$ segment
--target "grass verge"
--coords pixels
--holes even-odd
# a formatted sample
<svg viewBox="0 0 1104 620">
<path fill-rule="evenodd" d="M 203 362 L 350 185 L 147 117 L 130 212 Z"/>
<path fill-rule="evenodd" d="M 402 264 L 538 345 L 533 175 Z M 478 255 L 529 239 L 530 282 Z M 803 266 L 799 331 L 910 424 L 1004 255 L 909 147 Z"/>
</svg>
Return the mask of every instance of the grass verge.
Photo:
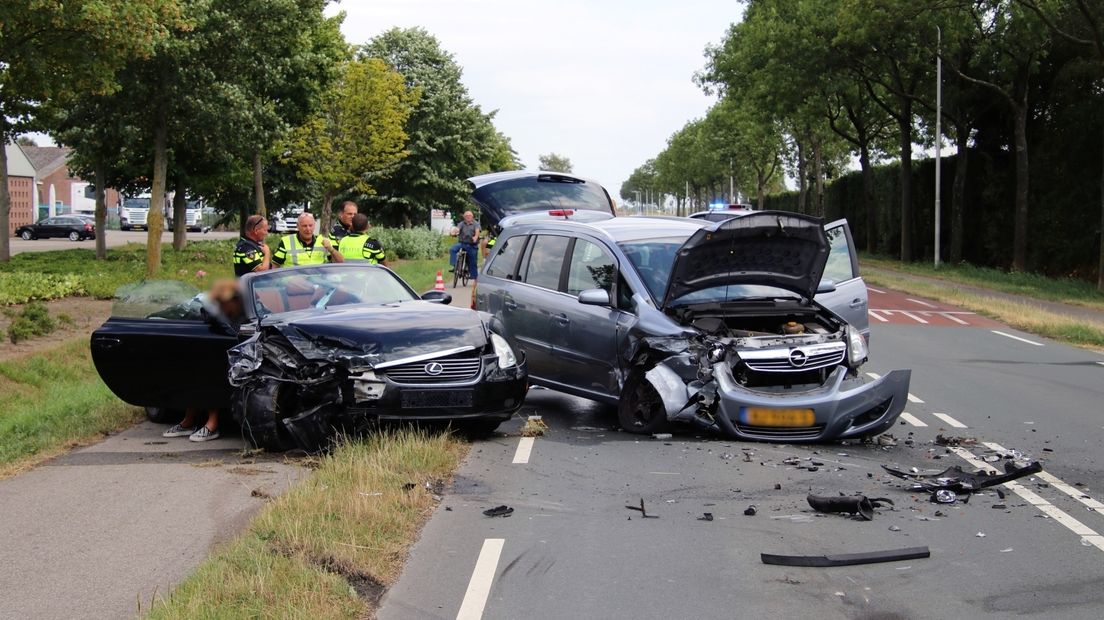
<svg viewBox="0 0 1104 620">
<path fill-rule="evenodd" d="M 0 363 L 0 478 L 16 473 L 74 446 L 91 440 L 104 433 L 124 429 L 140 419 L 141 411 L 119 401 L 101 381 L 92 363 L 88 340 L 80 338 L 32 356 Z"/>
<path fill-rule="evenodd" d="M 1104 324 L 1052 313 L 1034 306 L 997 299 L 960 290 L 951 286 L 933 284 L 895 275 L 888 270 L 863 273 L 864 280 L 874 285 L 878 285 L 956 305 L 1003 322 L 1018 329 L 1070 344 L 1087 347 L 1099 350 L 1104 349 Z"/>
<path fill-rule="evenodd" d="M 991 268 L 973 266 L 968 264 L 950 265 L 945 264 L 937 269 L 929 264 L 909 263 L 863 254 L 860 260 L 864 268 L 871 267 L 934 278 L 947 281 L 987 288 L 1003 292 L 1039 299 L 1078 305 L 1104 311 L 1104 293 L 1099 292 L 1091 282 L 1067 278 L 1052 278 L 1033 273 L 1007 272 Z"/>
<path fill-rule="evenodd" d="M 315 618 L 369 618 L 386 588 L 398 577 L 410 543 L 437 503 L 433 496 L 456 469 L 468 446 L 448 435 L 409 430 L 373 435 L 360 441 L 346 441 L 320 460 L 311 476 L 265 506 L 243 534 L 210 557 L 169 595 L 154 601 L 149 616 L 154 619 L 292 617 Z"/>
</svg>

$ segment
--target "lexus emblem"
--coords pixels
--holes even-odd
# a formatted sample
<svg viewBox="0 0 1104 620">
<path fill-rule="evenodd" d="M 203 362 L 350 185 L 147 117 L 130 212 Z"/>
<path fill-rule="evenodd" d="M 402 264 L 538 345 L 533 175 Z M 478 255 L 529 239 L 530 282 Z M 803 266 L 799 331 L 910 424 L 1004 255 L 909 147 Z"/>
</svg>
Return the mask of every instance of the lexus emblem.
<svg viewBox="0 0 1104 620">
<path fill-rule="evenodd" d="M 428 375 L 435 376 L 439 375 L 444 372 L 444 368 L 442 364 L 438 362 L 429 362 L 424 367 L 424 372 Z"/>
<path fill-rule="evenodd" d="M 799 349 L 795 349 L 790 352 L 788 359 L 791 366 L 798 368 L 802 367 L 807 363 L 808 359 L 806 353 Z"/>
</svg>

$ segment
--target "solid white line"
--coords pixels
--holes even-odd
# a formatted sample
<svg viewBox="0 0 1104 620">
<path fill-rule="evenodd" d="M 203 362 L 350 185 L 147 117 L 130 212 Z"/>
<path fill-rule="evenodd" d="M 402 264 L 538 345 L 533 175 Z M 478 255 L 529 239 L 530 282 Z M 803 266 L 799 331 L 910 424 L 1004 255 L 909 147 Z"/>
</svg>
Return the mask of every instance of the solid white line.
<svg viewBox="0 0 1104 620">
<path fill-rule="evenodd" d="M 1081 537 L 1083 541 L 1104 551 L 1104 537 L 1030 490 L 1015 482 L 1011 481 L 1003 485 L 1052 518 Z M 978 469 L 989 471 L 994 469 L 992 466 L 978 459 L 970 452 L 960 447 L 951 447 L 949 449 Z"/>
<path fill-rule="evenodd" d="M 497 568 L 500 555 L 504 545 L 504 539 L 485 539 L 456 620 L 480 620 L 482 616 Z"/>
<path fill-rule="evenodd" d="M 866 375 L 872 379 L 876 380 L 880 378 L 881 377 L 879 374 L 871 372 L 867 372 Z"/>
<path fill-rule="evenodd" d="M 937 306 L 924 301 L 912 298 L 906 298 L 907 300 L 927 307 L 932 308 L 936 308 Z"/>
<path fill-rule="evenodd" d="M 928 425 L 911 414 L 907 412 L 902 412 L 899 418 L 904 420 L 910 424 L 917 427 L 927 427 Z"/>
<path fill-rule="evenodd" d="M 956 317 L 952 314 L 947 312 L 940 312 L 939 314 L 945 318 L 962 325 L 969 325 L 969 323 Z"/>
<path fill-rule="evenodd" d="M 943 413 L 937 413 L 933 412 L 933 415 L 939 418 L 952 427 L 961 429 L 968 428 L 968 426 L 960 422 L 951 416 L 947 414 Z"/>
<path fill-rule="evenodd" d="M 869 309 L 868 313 L 869 315 L 879 321 L 884 322 L 888 322 L 888 319 L 883 317 L 875 311 Z M 1099 363 L 1104 363 L 1103 361 Z"/>
<path fill-rule="evenodd" d="M 1044 346 L 1043 344 L 1029 340 L 1013 335 L 996 330 L 990 330 L 995 334 L 1036 346 Z"/>
<path fill-rule="evenodd" d="M 913 403 L 922 404 L 925 402 L 911 393 L 908 393 L 908 400 Z"/>
<path fill-rule="evenodd" d="M 527 464 L 529 460 L 534 443 L 535 438 L 531 437 L 521 437 L 512 462 L 514 464 Z"/>
<path fill-rule="evenodd" d="M 1038 473 L 1038 477 L 1075 499 L 1089 508 L 1098 511 L 1104 511 L 1104 504 L 1088 496 L 1081 490 L 1073 486 L 1066 483 L 1060 479 L 1046 471 Z M 999 444 L 991 442 L 983 442 L 983 445 L 998 452 L 1008 452 L 1005 448 Z"/>
<path fill-rule="evenodd" d="M 879 290 L 868 286 L 867 289 L 868 291 L 879 294 L 885 294 L 885 291 Z"/>
<path fill-rule="evenodd" d="M 898 312 L 922 324 L 926 324 L 929 322 L 925 320 L 908 311 L 902 310 L 898 310 Z"/>
</svg>

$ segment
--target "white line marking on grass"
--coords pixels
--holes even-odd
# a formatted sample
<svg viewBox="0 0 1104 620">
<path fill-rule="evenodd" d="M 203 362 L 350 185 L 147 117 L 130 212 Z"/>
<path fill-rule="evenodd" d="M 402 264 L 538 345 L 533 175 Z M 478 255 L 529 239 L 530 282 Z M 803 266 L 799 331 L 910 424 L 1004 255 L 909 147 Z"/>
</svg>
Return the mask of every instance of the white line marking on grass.
<svg viewBox="0 0 1104 620">
<path fill-rule="evenodd" d="M 888 319 L 883 317 L 874 310 L 868 310 L 869 317 L 870 316 L 881 322 L 888 322 Z M 1104 362 L 1098 362 L 1103 364 Z"/>
<path fill-rule="evenodd" d="M 917 397 L 911 393 L 908 393 L 908 398 L 909 402 L 920 404 L 923 404 L 925 401 Z"/>
<path fill-rule="evenodd" d="M 481 620 L 493 581 L 505 539 L 485 539 L 456 620 Z"/>
<path fill-rule="evenodd" d="M 932 308 L 936 308 L 937 306 L 933 304 L 920 300 L 912 298 L 906 298 L 907 300 L 927 307 Z"/>
<path fill-rule="evenodd" d="M 1095 531 L 1041 497 L 1037 494 L 1014 481 L 1010 481 L 1003 485 L 1080 537 L 1083 543 L 1094 546 L 1104 552 L 1104 537 Z M 994 469 L 991 465 L 979 460 L 970 452 L 960 447 L 948 448 L 973 466 L 986 471 L 990 471 Z"/>
<path fill-rule="evenodd" d="M 995 334 L 1026 343 L 1035 346 L 1044 346 L 1043 344 L 1029 340 L 997 330 L 990 330 Z"/>
<path fill-rule="evenodd" d="M 928 324 L 927 320 L 923 319 L 908 311 L 902 310 L 898 310 L 898 312 L 922 324 Z"/>
<path fill-rule="evenodd" d="M 867 289 L 868 291 L 879 294 L 885 294 L 885 291 L 873 288 L 868 286 Z"/>
<path fill-rule="evenodd" d="M 961 429 L 968 428 L 968 426 L 960 422 L 951 416 L 947 414 L 943 413 L 934 413 L 933 411 L 933 415 L 944 421 L 947 424 L 955 428 L 959 428 Z"/>
<path fill-rule="evenodd" d="M 521 437 L 512 462 L 514 464 L 527 464 L 529 460 L 534 443 L 535 438 L 531 437 Z"/>
<path fill-rule="evenodd" d="M 904 420 L 908 423 L 916 427 L 927 427 L 928 425 L 924 422 L 907 412 L 902 412 L 899 418 Z"/>
<path fill-rule="evenodd" d="M 969 325 L 969 323 L 963 320 L 958 318 L 952 314 L 947 312 L 940 312 L 939 314 L 944 317 L 956 323 L 963 325 Z"/>
</svg>

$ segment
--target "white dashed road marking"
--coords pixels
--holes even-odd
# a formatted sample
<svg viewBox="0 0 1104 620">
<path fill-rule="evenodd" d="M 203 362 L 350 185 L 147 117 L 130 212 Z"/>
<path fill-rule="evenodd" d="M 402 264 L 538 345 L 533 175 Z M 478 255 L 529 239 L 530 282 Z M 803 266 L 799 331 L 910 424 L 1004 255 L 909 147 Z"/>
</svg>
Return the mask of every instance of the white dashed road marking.
<svg viewBox="0 0 1104 620">
<path fill-rule="evenodd" d="M 911 393 L 908 393 L 908 400 L 913 403 L 922 404 L 925 402 Z"/>
<path fill-rule="evenodd" d="M 876 373 L 871 372 L 867 372 L 866 375 L 872 379 L 876 380 L 880 378 L 880 375 Z"/>
<path fill-rule="evenodd" d="M 906 298 L 907 300 L 927 307 L 932 308 L 936 308 L 937 306 L 924 301 L 912 298 Z"/>
<path fill-rule="evenodd" d="M 532 437 L 521 437 L 512 462 L 514 464 L 528 464 L 535 439 Z"/>
<path fill-rule="evenodd" d="M 939 314 L 945 318 L 962 325 L 969 325 L 969 323 L 955 316 L 949 312 L 940 312 Z"/>
<path fill-rule="evenodd" d="M 505 539 L 485 539 L 456 620 L 481 620 L 493 581 Z"/>
<path fill-rule="evenodd" d="M 868 286 L 867 289 L 870 293 L 871 292 L 878 294 L 885 294 L 885 291 L 873 288 Z"/>
<path fill-rule="evenodd" d="M 1063 492 L 1072 497 L 1089 508 L 1095 511 L 1104 511 L 1104 504 L 1092 498 L 1079 489 L 1065 482 L 1053 475 L 1045 471 L 1038 473 L 1038 477 Z M 998 452 L 1007 452 L 1007 449 L 999 444 L 991 442 L 983 442 L 983 445 Z"/>
<path fill-rule="evenodd" d="M 902 412 L 900 415 L 900 419 L 901 419 L 912 425 L 916 427 L 927 427 L 928 425 L 924 422 L 907 412 Z"/>
<path fill-rule="evenodd" d="M 922 324 L 928 324 L 928 321 L 910 312 L 903 310 L 896 310 L 901 314 L 906 316 Z"/>
<path fill-rule="evenodd" d="M 1010 334 L 1001 331 L 995 330 L 990 330 L 995 334 L 999 335 L 1022 342 L 1035 346 L 1044 346 L 1043 344 L 1029 340 Z"/>
<path fill-rule="evenodd" d="M 943 413 L 938 413 L 932 412 L 934 416 L 942 420 L 947 424 L 952 427 L 961 429 L 968 428 L 968 426 L 960 422 L 951 416 L 947 414 Z"/>
<path fill-rule="evenodd" d="M 879 321 L 884 322 L 888 322 L 888 319 L 883 317 L 874 310 L 867 311 L 869 315 Z M 1098 362 L 1103 364 L 1104 362 Z"/>
</svg>

